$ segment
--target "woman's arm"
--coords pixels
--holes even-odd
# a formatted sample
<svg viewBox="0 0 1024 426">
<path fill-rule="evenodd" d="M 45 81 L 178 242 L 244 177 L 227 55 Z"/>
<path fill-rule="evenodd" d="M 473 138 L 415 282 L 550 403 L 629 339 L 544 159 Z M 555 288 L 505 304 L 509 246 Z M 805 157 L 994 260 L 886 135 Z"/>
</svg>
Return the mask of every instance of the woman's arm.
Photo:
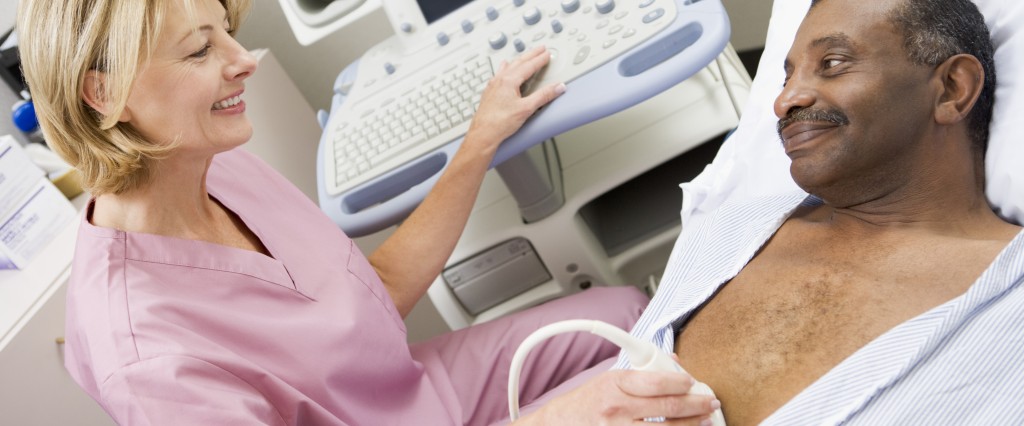
<svg viewBox="0 0 1024 426">
<path fill-rule="evenodd" d="M 500 143 L 515 132 L 537 109 L 551 101 L 565 90 L 564 84 L 551 85 L 523 98 L 518 88 L 529 78 L 548 63 L 550 56 L 544 48 L 540 47 L 524 54 L 509 64 L 503 63 L 482 94 L 480 105 L 466 134 L 462 145 L 433 189 L 419 206 L 405 221 L 368 259 L 381 278 L 402 316 L 406 316 L 441 271 L 460 237 L 475 201 L 484 176 Z"/>
</svg>

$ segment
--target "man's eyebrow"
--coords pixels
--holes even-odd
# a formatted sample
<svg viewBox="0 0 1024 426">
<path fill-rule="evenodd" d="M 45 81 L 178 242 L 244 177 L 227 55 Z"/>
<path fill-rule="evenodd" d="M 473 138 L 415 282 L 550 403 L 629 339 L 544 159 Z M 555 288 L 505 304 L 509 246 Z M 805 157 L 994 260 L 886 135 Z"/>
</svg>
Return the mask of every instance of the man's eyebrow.
<svg viewBox="0 0 1024 426">
<path fill-rule="evenodd" d="M 853 49 L 857 49 L 857 44 L 850 39 L 846 34 L 840 33 L 833 33 L 817 39 L 811 42 L 810 46 L 811 48 L 828 47 L 843 47 Z"/>
</svg>

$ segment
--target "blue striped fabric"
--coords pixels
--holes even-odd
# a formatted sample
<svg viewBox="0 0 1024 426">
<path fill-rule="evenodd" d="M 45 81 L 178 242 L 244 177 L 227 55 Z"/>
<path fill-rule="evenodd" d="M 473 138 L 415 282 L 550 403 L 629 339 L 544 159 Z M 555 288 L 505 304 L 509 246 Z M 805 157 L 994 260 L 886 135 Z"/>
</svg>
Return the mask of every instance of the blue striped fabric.
<svg viewBox="0 0 1024 426">
<path fill-rule="evenodd" d="M 1013 240 L 965 294 L 894 327 L 850 356 L 766 419 L 763 425 L 823 425 L 846 424 L 879 425 L 1024 425 L 1024 247 L 1024 231 Z M 715 212 L 689 222 L 677 240 L 658 291 L 632 332 L 671 353 L 674 349 L 674 335 L 681 324 L 723 284 L 734 278 L 798 205 L 821 202 L 802 192 L 738 203 L 727 202 Z M 616 368 L 629 368 L 628 360 L 620 356 Z"/>
</svg>

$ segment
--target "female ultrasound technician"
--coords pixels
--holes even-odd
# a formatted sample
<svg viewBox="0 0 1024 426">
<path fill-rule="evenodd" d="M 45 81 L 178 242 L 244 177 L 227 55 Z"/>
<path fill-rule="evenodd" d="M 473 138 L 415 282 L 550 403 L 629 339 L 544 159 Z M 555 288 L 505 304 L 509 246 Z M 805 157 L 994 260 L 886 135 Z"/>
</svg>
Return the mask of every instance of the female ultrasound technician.
<svg viewBox="0 0 1024 426">
<path fill-rule="evenodd" d="M 18 27 L 23 66 L 48 143 L 80 171 L 93 196 L 80 227 L 68 296 L 66 364 L 74 379 L 121 424 L 427 425 L 492 423 L 505 418 L 505 378 L 513 350 L 528 333 L 548 322 L 571 318 L 599 318 L 629 328 L 646 301 L 633 289 L 590 290 L 492 323 L 455 332 L 409 347 L 402 320 L 437 275 L 455 245 L 497 144 L 517 129 L 531 113 L 565 89 L 554 85 L 522 98 L 518 86 L 549 60 L 541 48 L 501 67 L 483 95 L 483 101 L 462 146 L 434 190 L 402 227 L 367 261 L 350 240 L 301 192 L 261 161 L 237 148 L 252 135 L 245 113 L 244 82 L 256 69 L 255 60 L 231 36 L 249 5 L 247 0 L 106 1 L 102 0 L 20 0 Z M 697 424 L 709 411 L 710 401 L 686 394 L 691 379 L 683 374 L 607 372 L 522 419 L 523 423 L 595 424 L 608 420 L 666 416 L 681 424 Z M 528 366 L 521 398 L 527 403 L 568 377 L 616 353 L 616 348 L 572 336 L 550 342 Z"/>
</svg>

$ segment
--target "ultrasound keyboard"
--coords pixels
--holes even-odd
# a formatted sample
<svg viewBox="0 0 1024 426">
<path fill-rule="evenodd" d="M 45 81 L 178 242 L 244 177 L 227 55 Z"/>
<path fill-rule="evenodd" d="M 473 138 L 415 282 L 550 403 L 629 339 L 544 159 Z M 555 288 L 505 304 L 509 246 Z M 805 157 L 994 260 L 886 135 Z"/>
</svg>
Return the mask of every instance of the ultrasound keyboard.
<svg viewBox="0 0 1024 426">
<path fill-rule="evenodd" d="M 567 82 L 567 92 L 533 116 L 522 129 L 502 144 L 492 166 L 555 135 L 626 108 L 681 82 L 711 62 L 724 49 L 729 33 L 728 17 L 717 0 L 476 0 L 430 24 L 388 10 L 390 19 L 398 21 L 398 34 L 371 49 L 347 68 L 337 77 L 330 115 L 320 115 L 324 128 L 317 160 L 319 196 L 322 209 L 350 235 L 358 236 L 387 227 L 402 219 L 424 198 L 459 145 L 478 106 L 482 90 L 501 61 L 508 61 L 534 46 L 545 45 L 553 56 L 548 66 L 523 89 L 528 90 L 556 82 Z"/>
<path fill-rule="evenodd" d="M 437 144 L 450 141 L 463 135 L 479 104 L 480 94 L 493 74 L 487 58 L 479 58 L 463 64 L 451 66 L 439 75 L 432 75 L 397 98 L 387 98 L 378 104 L 362 111 L 350 120 L 342 120 L 333 130 L 332 148 L 335 161 L 334 173 L 337 192 L 345 191 L 367 181 L 380 171 L 388 171 L 437 148 Z"/>
</svg>

